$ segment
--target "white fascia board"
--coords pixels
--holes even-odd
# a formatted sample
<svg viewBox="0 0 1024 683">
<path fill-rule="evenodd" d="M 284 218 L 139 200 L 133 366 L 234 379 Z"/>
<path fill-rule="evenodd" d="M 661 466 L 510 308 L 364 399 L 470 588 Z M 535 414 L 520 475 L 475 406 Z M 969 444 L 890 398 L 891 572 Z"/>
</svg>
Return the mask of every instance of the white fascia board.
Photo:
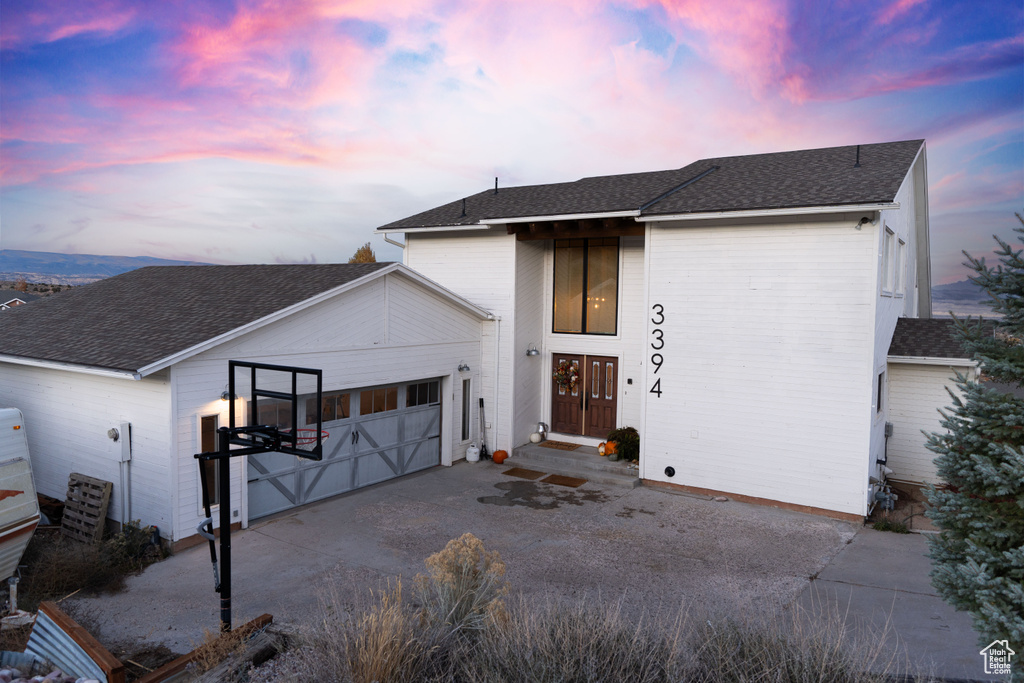
<svg viewBox="0 0 1024 683">
<path fill-rule="evenodd" d="M 135 372 L 62 362 L 6 355 L 0 355 L 0 363 L 7 363 L 56 370 L 66 371 L 121 379 L 140 380 L 142 375 Z"/>
<path fill-rule="evenodd" d="M 513 224 L 522 223 L 579 220 L 624 217 L 639 217 L 641 214 L 639 210 L 588 213 L 531 216 L 481 219 L 480 224 L 486 225 Z"/>
<path fill-rule="evenodd" d="M 887 357 L 888 363 L 929 365 L 963 367 L 973 367 L 977 366 L 977 362 L 971 359 L 955 358 L 909 356 L 893 356 L 891 355 Z"/>
<path fill-rule="evenodd" d="M 444 297 L 452 303 L 465 309 L 474 315 L 484 320 L 494 320 L 495 316 L 490 312 L 476 305 L 464 298 L 405 265 L 395 263 L 398 268 L 388 269 L 388 272 L 395 272 L 408 278 Z"/>
<path fill-rule="evenodd" d="M 473 224 L 414 228 L 393 228 L 387 229 L 383 228 L 379 228 L 374 231 L 375 234 L 409 233 L 414 234 L 428 232 L 448 232 L 457 231 L 488 230 L 493 226 L 477 223 Z"/>
<path fill-rule="evenodd" d="M 283 309 L 217 336 L 159 360 L 138 370 L 139 376 L 146 376 L 209 349 L 267 325 L 360 286 L 377 278 L 383 277 L 390 273 L 399 272 L 428 286 L 458 305 L 468 309 L 482 318 L 490 320 L 491 314 L 426 278 L 400 263 L 392 264 L 361 277 L 316 295 Z"/>
<path fill-rule="evenodd" d="M 694 213 L 648 216 L 640 216 L 635 219 L 639 222 L 653 223 L 657 222 L 702 220 L 726 218 L 737 218 L 824 214 L 847 213 L 860 213 L 896 209 L 900 208 L 900 204 L 895 202 L 870 204 L 782 208 Z"/>
</svg>

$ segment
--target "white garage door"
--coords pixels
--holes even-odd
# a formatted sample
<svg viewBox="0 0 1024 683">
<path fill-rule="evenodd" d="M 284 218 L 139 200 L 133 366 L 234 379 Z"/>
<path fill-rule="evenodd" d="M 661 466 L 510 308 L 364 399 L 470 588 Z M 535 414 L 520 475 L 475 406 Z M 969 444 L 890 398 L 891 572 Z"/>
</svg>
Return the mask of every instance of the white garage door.
<svg viewBox="0 0 1024 683">
<path fill-rule="evenodd" d="M 248 500 L 249 518 L 253 519 L 421 470 L 440 464 L 440 380 L 433 379 L 401 384 L 342 391 L 325 391 L 320 409 L 324 429 L 330 434 L 323 447 L 324 456 L 320 462 L 282 453 L 270 453 L 248 456 Z M 260 422 L 286 427 L 277 417 L 278 404 L 260 404 Z M 306 399 L 306 422 L 315 425 L 315 399 Z"/>
</svg>

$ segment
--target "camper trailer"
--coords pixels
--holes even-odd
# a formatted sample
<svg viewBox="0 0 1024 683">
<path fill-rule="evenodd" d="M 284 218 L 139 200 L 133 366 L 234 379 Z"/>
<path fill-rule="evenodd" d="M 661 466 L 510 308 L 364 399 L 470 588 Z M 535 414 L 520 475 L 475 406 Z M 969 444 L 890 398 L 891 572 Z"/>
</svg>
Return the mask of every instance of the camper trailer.
<svg viewBox="0 0 1024 683">
<path fill-rule="evenodd" d="M 40 520 L 39 507 L 34 485 L 24 418 L 20 410 L 12 408 L 0 408 L 0 581 L 13 576 Z"/>
</svg>

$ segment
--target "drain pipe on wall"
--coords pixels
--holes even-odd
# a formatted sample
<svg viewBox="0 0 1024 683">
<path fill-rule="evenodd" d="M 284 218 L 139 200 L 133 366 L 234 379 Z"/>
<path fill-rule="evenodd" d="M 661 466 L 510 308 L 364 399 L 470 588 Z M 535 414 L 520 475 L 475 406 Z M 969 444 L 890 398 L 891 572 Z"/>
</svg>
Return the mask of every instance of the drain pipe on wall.
<svg viewBox="0 0 1024 683">
<path fill-rule="evenodd" d="M 406 245 L 403 243 L 390 239 L 387 234 L 383 234 L 383 238 L 385 242 L 391 244 L 400 248 L 404 250 Z"/>
<path fill-rule="evenodd" d="M 500 374 L 500 356 L 501 326 L 501 316 L 494 316 L 496 327 L 495 360 L 494 395 L 492 412 L 496 421 L 500 414 L 498 403 L 498 390 Z M 494 435 L 492 453 L 502 448 L 497 442 L 498 431 L 496 427 L 493 427 Z M 498 424 L 495 420 L 494 425 Z"/>
<path fill-rule="evenodd" d="M 130 488 L 130 462 L 132 458 L 131 427 L 131 423 L 123 421 L 120 425 L 120 443 L 121 447 L 120 458 L 120 479 L 121 519 L 122 531 L 131 521 Z"/>
</svg>

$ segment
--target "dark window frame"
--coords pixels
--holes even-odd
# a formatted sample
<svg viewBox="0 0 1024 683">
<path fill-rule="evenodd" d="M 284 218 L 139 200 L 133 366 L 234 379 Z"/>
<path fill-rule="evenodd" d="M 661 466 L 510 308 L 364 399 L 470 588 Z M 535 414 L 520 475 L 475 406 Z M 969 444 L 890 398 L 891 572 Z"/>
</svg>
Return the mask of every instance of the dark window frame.
<svg viewBox="0 0 1024 683">
<path fill-rule="evenodd" d="M 618 336 L 618 314 L 621 256 L 621 238 L 576 238 L 554 239 L 554 255 L 552 267 L 551 330 L 552 334 L 607 336 Z M 614 321 L 614 329 L 610 332 L 587 332 L 587 296 L 589 288 L 589 257 L 590 243 L 592 239 L 615 239 L 616 258 L 615 262 L 616 282 L 615 280 L 616 294 Z M 579 332 L 563 331 L 555 329 L 555 299 L 557 295 L 557 253 L 559 242 L 566 242 L 579 239 L 583 240 L 583 263 L 582 268 L 583 274 L 581 298 L 581 319 Z"/>
</svg>

